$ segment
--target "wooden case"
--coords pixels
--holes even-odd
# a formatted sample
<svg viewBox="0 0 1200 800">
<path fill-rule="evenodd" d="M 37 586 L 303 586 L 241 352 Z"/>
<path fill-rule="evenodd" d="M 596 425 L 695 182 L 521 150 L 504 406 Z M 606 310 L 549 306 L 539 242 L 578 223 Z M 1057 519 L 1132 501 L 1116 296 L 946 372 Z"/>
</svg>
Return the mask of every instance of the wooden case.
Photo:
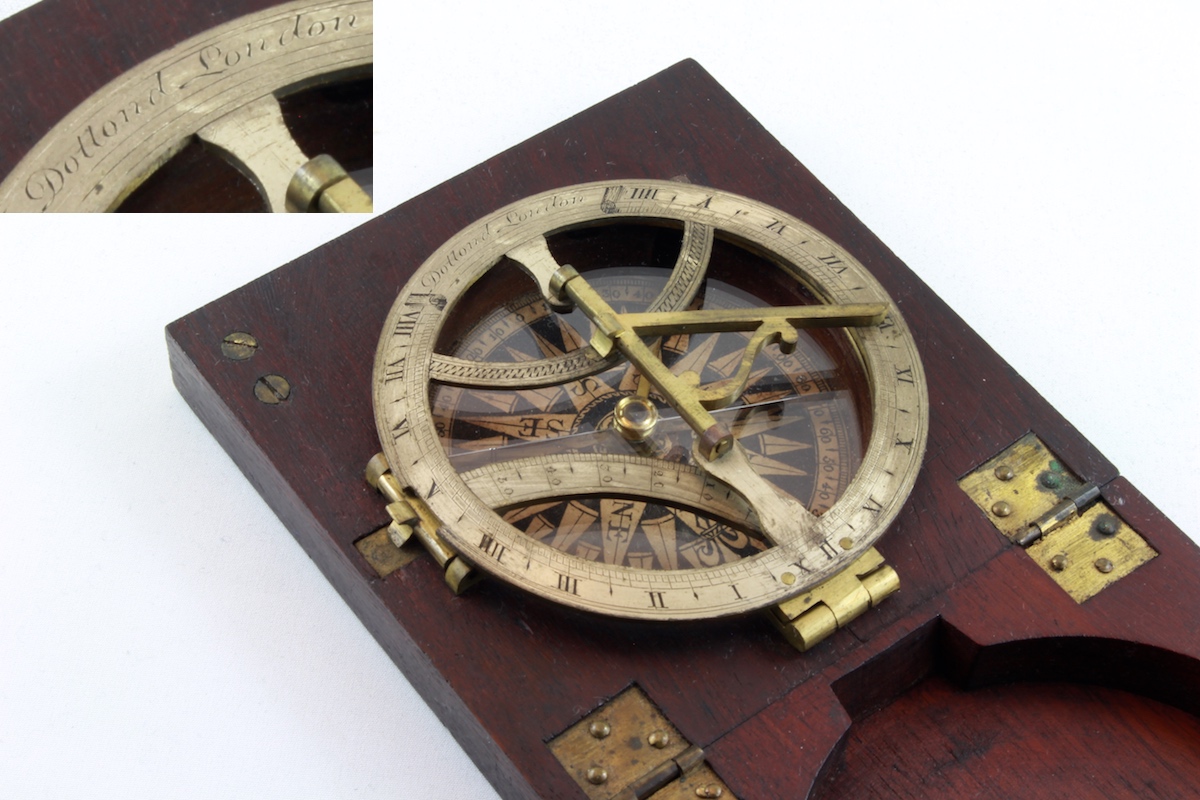
<svg viewBox="0 0 1200 800">
<path fill-rule="evenodd" d="M 504 797 L 584 798 L 585 793 L 555 759 L 546 743 L 601 703 L 635 684 L 704 756 L 735 797 L 751 800 L 810 796 L 1018 796 L 1175 797 L 1190 794 L 1200 779 L 1200 594 L 1198 549 L 696 63 L 686 61 L 544 132 L 167 327 L 173 379 L 188 402 Z M 363 480 L 363 466 L 378 449 L 371 407 L 371 369 L 379 328 L 400 286 L 436 247 L 473 220 L 520 197 L 581 181 L 678 177 L 760 199 L 811 223 L 850 251 L 880 279 L 913 329 L 927 371 L 932 409 L 927 457 L 912 496 L 878 548 L 901 574 L 902 591 L 807 654 L 796 653 L 761 616 L 669 627 L 603 619 L 553 606 L 493 581 L 453 598 L 431 558 L 423 557 L 380 580 L 354 544 L 388 521 L 381 499 Z M 957 482 L 1031 430 L 1077 475 L 1098 485 L 1104 500 L 1158 555 L 1083 604 L 1071 599 L 1025 551 L 1009 542 Z M 251 331 L 260 344 L 253 359 L 223 358 L 221 340 L 232 331 Z M 267 373 L 286 377 L 292 392 L 283 404 L 257 401 L 253 385 Z"/>
</svg>

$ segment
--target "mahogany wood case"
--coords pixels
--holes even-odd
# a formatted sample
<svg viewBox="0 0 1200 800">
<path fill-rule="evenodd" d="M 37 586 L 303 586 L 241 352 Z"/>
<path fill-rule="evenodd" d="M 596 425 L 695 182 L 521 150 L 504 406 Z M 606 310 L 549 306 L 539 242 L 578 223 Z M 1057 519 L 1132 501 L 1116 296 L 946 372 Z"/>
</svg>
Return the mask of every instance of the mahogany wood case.
<svg viewBox="0 0 1200 800">
<path fill-rule="evenodd" d="M 584 792 L 554 758 L 546 742 L 626 687 L 637 684 L 704 757 L 737 798 L 984 796 L 1192 797 L 1200 777 L 1200 557 L 1197 548 L 697 64 L 681 63 L 509 150 L 168 326 L 170 362 L 179 391 L 494 785 L 507 798 L 584 798 Z M 353 544 L 387 522 L 383 501 L 362 479 L 365 464 L 378 449 L 371 405 L 373 348 L 392 300 L 414 270 L 445 240 L 486 213 L 527 195 L 589 180 L 679 177 L 767 202 L 811 224 L 845 247 L 881 281 L 914 331 L 927 373 L 931 405 L 929 442 L 922 473 L 903 511 L 877 547 L 901 575 L 901 591 L 810 652 L 797 654 L 761 616 L 670 626 L 604 619 L 560 608 L 490 580 L 453 598 L 431 558 L 422 557 L 381 580 Z M 1099 486 L 1103 498 L 1159 555 L 1084 603 L 1074 601 L 1022 550 L 1001 534 L 956 482 L 1031 430 L 1080 477 Z M 269 405 L 255 399 L 254 383 L 270 372 L 287 377 L 293 389 L 287 402 Z M 233 331 L 251 331 L 260 343 L 255 357 L 241 362 L 222 357 L 221 340 Z"/>
</svg>

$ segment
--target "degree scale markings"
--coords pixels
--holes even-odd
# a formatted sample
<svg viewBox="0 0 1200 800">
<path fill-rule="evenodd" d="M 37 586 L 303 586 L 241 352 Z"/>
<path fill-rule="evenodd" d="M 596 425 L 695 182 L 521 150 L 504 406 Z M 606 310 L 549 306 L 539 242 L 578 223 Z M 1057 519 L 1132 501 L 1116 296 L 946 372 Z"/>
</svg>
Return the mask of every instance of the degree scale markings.
<svg viewBox="0 0 1200 800">
<path fill-rule="evenodd" d="M 851 255 L 796 218 L 751 200 L 715 190 L 668 182 L 641 180 L 629 183 L 589 184 L 540 195 L 511 205 L 446 243 L 420 268 L 398 299 L 381 338 L 380 355 L 398 344 L 393 328 L 404 302 L 415 292 L 440 292 L 448 296 L 447 311 L 421 316 L 416 335 L 402 343 L 412 348 L 403 380 L 383 381 L 382 356 L 377 356 L 375 397 L 378 425 L 389 463 L 400 466 L 402 483 L 415 487 L 440 487 L 427 503 L 440 520 L 463 519 L 444 530 L 448 541 L 469 559 L 510 582 L 558 602 L 612 615 L 653 619 L 700 618 L 741 612 L 783 600 L 828 577 L 869 547 L 895 515 L 914 482 L 924 449 L 928 403 L 919 358 L 906 327 L 894 309 L 884 324 L 850 332 L 875 383 L 871 404 L 874 424 L 860 471 L 833 507 L 813 522 L 814 542 L 838 542 L 841 530 L 855 530 L 852 547 L 832 558 L 801 543 L 778 547 L 706 570 L 647 571 L 592 562 L 563 553 L 517 532 L 477 498 L 441 452 L 433 427 L 427 389 L 431 376 L 432 343 L 463 288 L 472 284 L 513 248 L 550 231 L 596 220 L 653 217 L 703 225 L 728 232 L 792 266 L 782 268 L 830 304 L 888 301 L 880 286 Z M 506 549 L 502 562 L 488 556 L 479 546 L 485 533 Z M 784 572 L 797 573 L 797 564 L 813 566 L 790 586 L 780 580 Z M 393 440 L 388 432 L 403 420 L 413 433 Z M 879 378 L 911 369 L 912 384 Z M 862 509 L 872 497 L 881 509 L 874 513 Z M 911 448 L 894 446 L 897 438 L 914 443 Z"/>
</svg>

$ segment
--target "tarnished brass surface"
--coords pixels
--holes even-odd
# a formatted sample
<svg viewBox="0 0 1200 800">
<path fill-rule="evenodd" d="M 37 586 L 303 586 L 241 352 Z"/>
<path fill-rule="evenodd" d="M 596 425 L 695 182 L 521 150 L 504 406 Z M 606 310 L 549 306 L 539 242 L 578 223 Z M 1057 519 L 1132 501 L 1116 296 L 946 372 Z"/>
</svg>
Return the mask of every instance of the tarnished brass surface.
<svg viewBox="0 0 1200 800">
<path fill-rule="evenodd" d="M 1022 547 L 1076 602 L 1084 602 L 1157 555 L 1145 540 L 1122 520 L 1101 500 L 1098 487 L 1079 478 L 1031 432 L 960 480 L 959 484 L 1001 533 Z"/>
<path fill-rule="evenodd" d="M 1084 602 L 1158 555 L 1141 536 L 1117 516 L 1102 500 L 1092 505 L 1086 512 L 1054 530 L 1029 547 L 1026 552 L 1078 603 Z"/>
<path fill-rule="evenodd" d="M 591 800 L 675 800 L 679 798 L 714 797 L 737 800 L 704 761 L 703 752 L 690 744 L 653 704 L 639 687 L 634 685 L 550 741 L 550 750 Z"/>
<path fill-rule="evenodd" d="M 358 540 L 354 545 L 375 572 L 382 578 L 401 568 L 416 558 L 417 551 L 411 548 L 400 548 L 389 535 L 389 529 L 384 527 Z"/>
<path fill-rule="evenodd" d="M 407 465 L 399 479 L 410 496 L 422 499 L 443 524 L 438 533 L 471 563 L 529 591 L 567 605 L 622 617 L 667 620 L 705 618 L 771 606 L 811 589 L 862 558 L 900 510 L 920 467 L 928 427 L 927 390 L 913 338 L 882 288 L 853 256 L 798 219 L 747 198 L 688 184 L 642 180 L 578 185 L 521 200 L 470 226 L 434 253 L 401 291 L 384 326 L 376 358 L 374 399 L 379 437 L 390 463 Z M 745 369 L 770 342 L 778 364 L 801 327 L 813 324 L 850 325 L 845 333 L 870 383 L 871 428 L 860 470 L 817 513 L 764 477 L 764 455 L 750 455 L 733 431 L 745 431 L 745 407 L 710 412 L 746 385 Z M 594 289 L 592 272 L 585 277 L 556 260 L 546 244 L 546 234 L 623 220 L 684 226 L 684 249 L 664 293 L 633 326 Z M 555 326 L 546 309 L 576 305 L 591 323 L 591 346 L 585 337 L 561 350 L 549 345 L 505 364 L 471 360 L 437 350 L 443 327 L 467 291 L 502 261 L 521 266 L 543 298 L 485 335 L 495 339 L 533 315 Z M 509 402 L 539 404 L 569 378 L 584 395 L 592 376 L 621 362 L 610 359 L 616 351 L 630 361 L 626 395 L 648 380 L 675 418 L 658 421 L 643 448 L 631 454 L 572 450 L 571 437 L 536 439 L 533 427 L 566 424 L 546 408 L 523 422 Z M 662 502 L 755 528 L 761 547 L 737 559 L 690 569 L 675 564 L 677 553 L 660 530 L 660 568 L 621 563 L 633 520 L 614 515 L 640 512 L 645 502 Z M 771 267 L 817 296 L 819 305 L 694 311 L 712 247 L 688 230 L 712 229 L 768 257 Z M 474 392 L 481 403 L 498 403 L 511 415 L 496 422 L 511 432 L 524 423 L 531 433 L 475 468 L 459 468 L 446 456 L 440 432 L 446 425 L 426 401 L 442 382 Z M 582 555 L 521 532 L 496 512 L 517 506 L 532 507 L 599 492 L 620 499 L 600 502 L 598 523 L 606 529 L 604 545 Z M 687 354 L 673 372 L 664 366 L 661 347 L 641 337 L 694 337 L 711 330 L 749 331 L 750 343 L 721 367 L 730 384 L 699 382 L 703 353 Z M 488 395 L 496 380 L 516 392 L 514 402 Z M 783 448 L 821 447 L 812 442 L 779 441 Z M 654 448 L 658 436 L 685 443 Z M 606 430 L 597 428 L 588 441 L 602 439 Z"/>
<path fill-rule="evenodd" d="M 306 161 L 275 116 L 274 97 L 306 86 L 357 73 L 368 74 L 373 62 L 373 9 L 371 0 L 297 0 L 225 24 L 187 40 L 117 77 L 69 114 L 37 143 L 0 185 L 0 211 L 104 211 L 113 209 L 139 184 L 197 134 L 231 153 L 265 191 L 274 210 L 283 210 L 282 197 L 294 170 Z"/>
<path fill-rule="evenodd" d="M 1051 511 L 1063 498 L 1077 494 L 1085 483 L 1065 465 L 1057 459 L 1033 433 L 1029 433 L 998 455 L 959 480 L 959 484 L 1003 534 L 1014 541 L 1021 540 L 1031 523 Z"/>
<path fill-rule="evenodd" d="M 825 582 L 770 609 L 771 618 L 791 644 L 801 651 L 806 651 L 871 608 L 876 606 L 900 588 L 899 575 L 886 563 L 878 551 L 871 548 L 847 569 Z"/>
</svg>

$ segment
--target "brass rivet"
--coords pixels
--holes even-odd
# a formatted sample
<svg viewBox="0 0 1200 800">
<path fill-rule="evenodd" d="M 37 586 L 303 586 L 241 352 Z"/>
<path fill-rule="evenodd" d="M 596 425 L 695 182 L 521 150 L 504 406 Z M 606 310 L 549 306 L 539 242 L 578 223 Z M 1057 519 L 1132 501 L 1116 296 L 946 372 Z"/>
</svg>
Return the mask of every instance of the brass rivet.
<svg viewBox="0 0 1200 800">
<path fill-rule="evenodd" d="M 266 404 L 279 404 L 289 399 L 291 388 L 289 382 L 281 376 L 272 374 L 259 378 L 254 387 L 254 392 L 257 399 Z"/>
<path fill-rule="evenodd" d="M 996 467 L 994 471 L 995 477 L 1002 481 L 1007 481 L 1011 480 L 1016 476 L 1014 471 L 1008 464 L 1003 464 Z"/>
<path fill-rule="evenodd" d="M 721 798 L 725 792 L 719 785 L 712 784 L 701 786 L 696 788 L 695 793 L 697 797 L 704 798 Z"/>
<path fill-rule="evenodd" d="M 793 585 L 796 581 L 796 577 L 793 573 L 785 572 L 780 577 L 781 581 L 786 585 Z"/>
<path fill-rule="evenodd" d="M 611 734 L 611 725 L 605 721 L 594 721 L 589 726 L 589 732 L 595 739 L 603 739 L 607 737 Z"/>
<path fill-rule="evenodd" d="M 1065 553 L 1059 553 L 1051 558 L 1050 563 L 1051 568 L 1055 571 L 1063 571 L 1069 562 Z"/>
<path fill-rule="evenodd" d="M 839 543 L 843 550 L 850 550 L 854 544 L 853 539 L 847 537 L 842 539 L 841 539 Z"/>
<path fill-rule="evenodd" d="M 1103 517 L 1097 520 L 1095 527 L 1097 531 L 1102 534 L 1111 536 L 1117 532 L 1118 528 L 1117 522 L 1112 517 Z"/>
<path fill-rule="evenodd" d="M 660 749 L 664 748 L 670 744 L 670 735 L 665 731 L 659 730 L 651 733 L 648 737 L 648 741 L 651 746 Z"/>
<path fill-rule="evenodd" d="M 1050 489 L 1057 489 L 1061 487 L 1062 483 L 1062 479 L 1059 475 L 1050 472 L 1046 472 L 1039 477 L 1039 481 L 1043 487 Z"/>
<path fill-rule="evenodd" d="M 232 360 L 246 360 L 253 356 L 256 352 L 258 344 L 256 338 L 251 334 L 239 331 L 228 334 L 221 343 L 221 350 L 223 355 Z"/>
<path fill-rule="evenodd" d="M 1113 562 L 1107 558 L 1099 558 L 1094 563 L 1095 568 L 1100 572 L 1106 574 L 1112 572 L 1114 567 Z"/>
<path fill-rule="evenodd" d="M 606 769 L 602 767 L 593 766 L 587 770 L 586 777 L 590 784 L 598 785 L 604 784 L 608 779 L 608 773 Z"/>
<path fill-rule="evenodd" d="M 1012 512 L 1012 506 L 1006 501 L 997 501 L 992 507 L 992 513 L 998 517 L 1008 517 Z"/>
</svg>

